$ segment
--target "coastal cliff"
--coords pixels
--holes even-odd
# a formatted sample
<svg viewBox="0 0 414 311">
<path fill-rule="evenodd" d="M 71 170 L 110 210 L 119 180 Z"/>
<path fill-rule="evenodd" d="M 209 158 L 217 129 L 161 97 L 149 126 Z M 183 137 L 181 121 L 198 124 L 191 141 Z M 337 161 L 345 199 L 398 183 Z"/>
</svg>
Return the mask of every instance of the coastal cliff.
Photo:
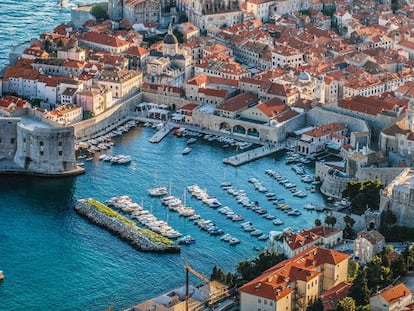
<svg viewBox="0 0 414 311">
<path fill-rule="evenodd" d="M 78 200 L 75 206 L 75 210 L 90 221 L 99 226 L 105 229 L 129 243 L 133 247 L 138 250 L 146 252 L 169 253 L 176 253 L 180 252 L 180 247 L 170 240 L 159 235 L 149 230 L 138 227 L 134 222 L 111 209 L 100 202 L 89 198 L 90 199 L 82 199 Z"/>
</svg>

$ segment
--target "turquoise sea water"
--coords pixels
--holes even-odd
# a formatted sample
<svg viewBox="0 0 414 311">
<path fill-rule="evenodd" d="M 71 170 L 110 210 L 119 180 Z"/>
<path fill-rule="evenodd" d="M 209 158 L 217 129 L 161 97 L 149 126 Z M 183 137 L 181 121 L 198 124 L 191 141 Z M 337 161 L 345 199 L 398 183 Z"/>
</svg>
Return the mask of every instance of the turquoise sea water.
<svg viewBox="0 0 414 311">
<path fill-rule="evenodd" d="M 0 310 L 102 310 L 112 305 L 116 311 L 181 285 L 184 281 L 183 265 L 186 260 L 197 270 L 209 276 L 213 266 L 217 265 L 228 271 L 233 269 L 238 260 L 255 256 L 254 247 L 267 245 L 241 230 L 239 225 L 187 195 L 187 203 L 192 206 L 205 218 L 213 220 L 225 231 L 243 240 L 241 244 L 233 247 L 202 231 L 191 222 L 167 211 L 159 199 L 147 197 L 147 189 L 154 185 L 155 176 L 159 184 L 167 185 L 171 182 L 172 195 L 183 197 L 184 187 L 195 183 L 208 190 L 209 194 L 217 196 L 223 204 L 231 207 L 264 232 L 280 229 L 261 217 L 237 204 L 235 199 L 221 189 L 219 185 L 224 181 L 231 181 L 236 188 L 243 189 L 253 199 L 285 221 L 284 227 L 290 226 L 296 229 L 310 227 L 318 214 L 305 211 L 300 217 L 292 218 L 273 208 L 264 195 L 257 192 L 247 180 L 250 176 L 258 178 L 273 192 L 284 198 L 292 207 L 300 207 L 306 202 L 323 202 L 319 194 L 310 194 L 305 200 L 294 197 L 265 173 L 268 168 L 278 170 L 292 181 L 305 188 L 291 169 L 285 165 L 283 152 L 237 168 L 223 165 L 222 159 L 235 153 L 235 149 L 223 149 L 219 145 L 200 140 L 194 145 L 190 154 L 184 157 L 181 152 L 185 145 L 185 139 L 169 136 L 159 144 L 151 144 L 147 141 L 155 131 L 148 128 L 135 128 L 117 140 L 113 153 L 123 153 L 133 155 L 133 164 L 126 166 L 113 166 L 97 160 L 85 163 L 86 174 L 75 178 L 49 179 L 21 176 L 0 176 L 0 269 L 5 272 L 6 279 L 0 283 Z M 182 248 L 181 254 L 152 254 L 139 252 L 105 231 L 89 223 L 74 212 L 73 205 L 78 198 L 93 197 L 103 201 L 113 196 L 127 194 L 153 212 L 158 218 L 168 220 L 173 227 L 184 234 L 190 234 L 197 239 L 197 244 Z M 36 0 L 26 1 L 0 0 L 0 47 L 1 67 L 7 63 L 5 56 L 11 44 L 25 41 L 42 31 L 51 30 L 56 23 L 69 20 L 69 10 L 57 9 L 55 1 Z M 195 283 L 200 283 L 198 279 L 191 279 Z"/>
</svg>

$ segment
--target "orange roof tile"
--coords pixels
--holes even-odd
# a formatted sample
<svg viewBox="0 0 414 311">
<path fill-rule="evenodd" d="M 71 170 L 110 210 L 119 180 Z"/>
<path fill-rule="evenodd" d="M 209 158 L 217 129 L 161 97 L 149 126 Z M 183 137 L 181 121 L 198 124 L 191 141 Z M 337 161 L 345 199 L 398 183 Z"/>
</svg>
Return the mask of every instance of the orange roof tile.
<svg viewBox="0 0 414 311">
<path fill-rule="evenodd" d="M 410 290 L 406 287 L 404 283 L 400 283 L 400 284 L 394 286 L 381 292 L 380 294 L 383 299 L 389 304 L 392 304 L 398 301 L 401 297 L 406 297 L 412 294 Z"/>
</svg>

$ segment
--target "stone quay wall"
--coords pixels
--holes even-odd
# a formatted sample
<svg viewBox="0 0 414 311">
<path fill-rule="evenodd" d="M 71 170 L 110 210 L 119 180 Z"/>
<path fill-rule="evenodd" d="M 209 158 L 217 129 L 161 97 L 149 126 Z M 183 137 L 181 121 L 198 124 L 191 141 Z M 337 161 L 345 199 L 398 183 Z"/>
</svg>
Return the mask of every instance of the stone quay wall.
<svg viewBox="0 0 414 311">
<path fill-rule="evenodd" d="M 180 247 L 176 244 L 169 246 L 167 245 L 157 244 L 153 242 L 140 232 L 133 229 L 119 220 L 105 215 L 90 205 L 84 200 L 78 200 L 75 209 L 78 213 L 86 218 L 93 223 L 105 229 L 129 243 L 133 247 L 138 250 L 146 252 L 169 253 L 176 253 L 180 252 Z"/>
<path fill-rule="evenodd" d="M 82 141 L 97 137 L 106 134 L 120 125 L 128 121 L 132 117 L 135 110 L 136 105 L 142 102 L 143 94 L 139 93 L 125 100 L 121 103 L 115 105 L 103 113 L 93 118 L 77 123 L 73 125 L 74 129 L 75 137 L 76 141 Z"/>
<path fill-rule="evenodd" d="M 329 111 L 324 108 L 316 107 L 307 112 L 307 126 L 319 126 L 328 123 L 332 122 L 336 122 L 344 124 L 348 126 L 348 131 L 353 132 L 370 132 L 370 129 L 367 123 L 363 120 L 357 118 L 357 116 L 342 114 L 342 111 Z"/>
</svg>

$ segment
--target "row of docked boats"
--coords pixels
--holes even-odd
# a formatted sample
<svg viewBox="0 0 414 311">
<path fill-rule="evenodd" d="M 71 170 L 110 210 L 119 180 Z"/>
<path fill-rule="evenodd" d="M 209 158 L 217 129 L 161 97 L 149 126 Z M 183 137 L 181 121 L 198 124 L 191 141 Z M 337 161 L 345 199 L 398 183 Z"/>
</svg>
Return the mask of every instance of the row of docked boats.
<svg viewBox="0 0 414 311">
<path fill-rule="evenodd" d="M 233 138 L 218 135 L 206 134 L 203 138 L 208 141 L 211 142 L 217 142 L 222 144 L 223 148 L 234 147 L 238 149 L 239 150 L 243 150 L 248 148 L 252 146 L 253 144 L 249 142 L 247 142 L 239 141 Z"/>
<path fill-rule="evenodd" d="M 218 212 L 222 214 L 227 218 L 234 222 L 244 221 L 244 217 L 234 212 L 230 207 L 226 206 L 225 206 L 218 209 Z"/>
<path fill-rule="evenodd" d="M 293 152 L 289 151 L 288 153 L 287 151 L 286 164 L 300 163 L 305 164 L 310 164 L 312 161 L 312 159 L 302 156 L 300 154 Z"/>
<path fill-rule="evenodd" d="M 129 131 L 133 127 L 135 127 L 139 122 L 135 120 L 130 120 L 124 124 L 119 126 L 115 129 L 111 131 L 107 134 L 85 141 L 81 142 L 75 144 L 75 149 L 85 149 L 89 152 L 92 153 L 106 150 L 111 148 L 115 144 L 110 140 L 114 137 L 119 136 Z"/>
<path fill-rule="evenodd" d="M 181 216 L 186 217 L 190 217 L 194 215 L 195 214 L 195 210 L 193 208 L 186 206 L 185 202 L 182 202 L 182 200 L 174 196 L 167 196 L 160 199 L 162 200 L 162 204 L 168 207 L 168 209 L 179 214 Z"/>
<path fill-rule="evenodd" d="M 203 203 L 212 208 L 217 208 L 221 206 L 222 205 L 220 201 L 215 197 L 209 196 L 209 195 L 206 189 L 201 188 L 196 184 L 187 187 L 188 192 L 194 197 L 197 199 L 202 201 Z"/>
<path fill-rule="evenodd" d="M 119 155 L 112 155 L 102 154 L 99 156 L 99 160 L 113 164 L 128 164 L 132 161 L 132 157 L 129 155 L 117 154 Z"/>
<path fill-rule="evenodd" d="M 308 195 L 307 194 L 304 190 L 298 189 L 297 185 L 296 184 L 291 182 L 280 173 L 271 169 L 269 169 L 265 171 L 265 173 L 274 179 L 280 184 L 283 186 L 293 194 L 293 196 L 296 196 L 300 198 L 304 198 Z"/>
<path fill-rule="evenodd" d="M 262 215 L 262 217 L 273 222 L 274 225 L 282 225 L 283 221 L 270 213 L 265 209 L 259 206 L 259 203 L 250 199 L 247 195 L 244 190 L 239 190 L 232 187 L 231 183 L 227 182 L 222 182 L 221 186 L 227 193 L 235 197 L 237 203 L 240 204 L 247 209 L 251 210 L 257 214 Z"/>
<path fill-rule="evenodd" d="M 205 231 L 209 234 L 213 236 L 219 236 L 224 234 L 224 231 L 217 225 L 212 221 L 208 219 L 198 218 L 200 219 L 194 220 L 194 224 L 198 226 L 201 230 Z"/>
<path fill-rule="evenodd" d="M 231 245 L 236 245 L 241 243 L 240 239 L 237 238 L 230 234 L 224 234 L 220 239 L 225 242 L 227 242 Z"/>
<path fill-rule="evenodd" d="M 121 210 L 126 213 L 131 215 L 131 218 L 135 219 L 143 226 L 149 229 L 154 232 L 171 239 L 175 239 L 181 236 L 182 234 L 176 230 L 173 229 L 167 222 L 162 220 L 158 220 L 150 211 L 144 209 L 142 205 L 140 205 L 132 200 L 129 196 L 125 195 L 121 196 L 117 196 L 113 197 L 106 201 L 107 205 Z"/>
<path fill-rule="evenodd" d="M 246 232 L 247 232 L 252 236 L 259 238 L 257 239 L 263 241 L 268 239 L 269 237 L 269 235 L 264 233 L 260 230 L 255 227 L 251 221 L 248 221 L 241 224 L 241 228 Z"/>
</svg>

